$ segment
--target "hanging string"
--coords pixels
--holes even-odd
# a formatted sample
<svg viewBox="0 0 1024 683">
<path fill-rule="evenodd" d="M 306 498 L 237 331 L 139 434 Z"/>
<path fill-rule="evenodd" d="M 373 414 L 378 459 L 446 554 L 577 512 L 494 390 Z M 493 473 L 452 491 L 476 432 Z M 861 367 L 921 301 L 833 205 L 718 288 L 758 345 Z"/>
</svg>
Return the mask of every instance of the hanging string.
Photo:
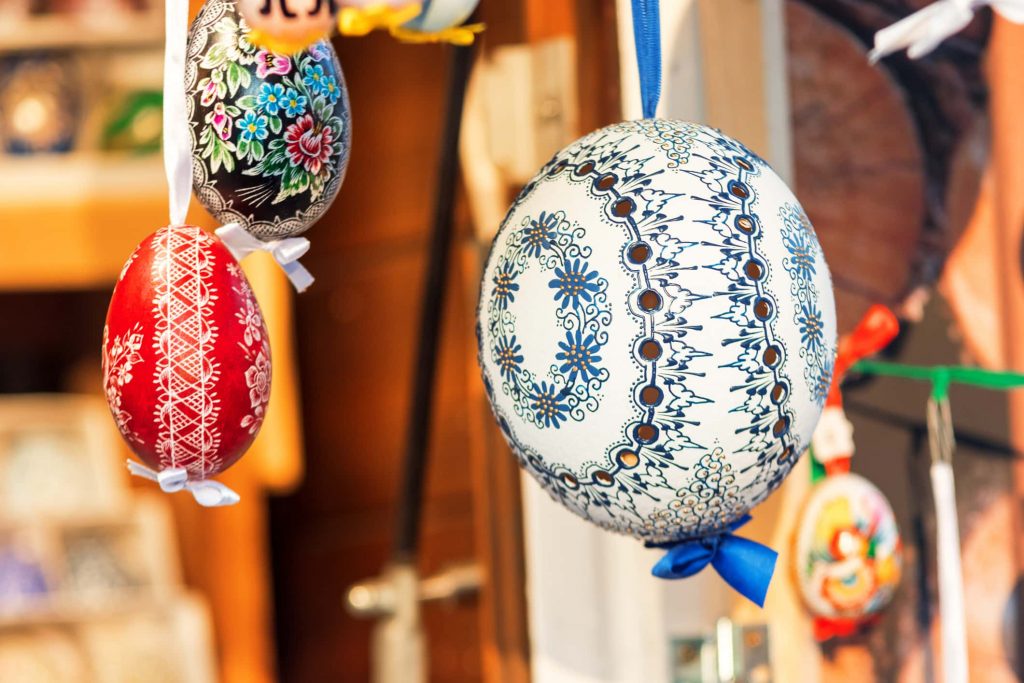
<svg viewBox="0 0 1024 683">
<path fill-rule="evenodd" d="M 191 195 L 191 143 L 189 138 L 188 119 L 186 107 L 185 70 L 188 21 L 188 0 L 166 0 L 165 11 L 165 50 L 163 96 L 163 141 L 164 165 L 168 183 L 170 226 L 185 225 Z"/>
<path fill-rule="evenodd" d="M 632 11 L 635 47 L 637 56 L 643 113 L 645 120 L 655 117 L 661 93 L 661 80 L 662 76 L 660 19 L 659 0 L 632 0 Z"/>
</svg>

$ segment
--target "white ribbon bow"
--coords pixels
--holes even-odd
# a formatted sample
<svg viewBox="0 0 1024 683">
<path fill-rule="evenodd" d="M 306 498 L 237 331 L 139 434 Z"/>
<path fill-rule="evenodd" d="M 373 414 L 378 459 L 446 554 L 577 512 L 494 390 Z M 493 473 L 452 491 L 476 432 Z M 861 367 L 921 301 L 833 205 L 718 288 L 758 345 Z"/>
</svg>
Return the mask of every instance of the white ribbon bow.
<svg viewBox="0 0 1024 683">
<path fill-rule="evenodd" d="M 299 293 L 303 292 L 314 282 L 314 278 L 306 268 L 297 260 L 307 253 L 310 247 L 310 241 L 303 237 L 294 237 L 271 241 L 262 241 L 254 236 L 237 223 L 231 223 L 215 230 L 216 234 L 239 262 L 251 253 L 261 251 L 269 253 L 281 267 Z"/>
<path fill-rule="evenodd" d="M 230 488 L 214 480 L 205 480 L 189 481 L 187 469 L 181 468 L 167 468 L 158 472 L 146 466 L 128 459 L 127 463 L 130 474 L 156 482 L 165 493 L 175 493 L 186 489 L 191 493 L 198 504 L 204 507 L 213 507 L 228 506 L 236 504 L 240 501 L 240 496 Z"/>
<path fill-rule="evenodd" d="M 874 38 L 874 47 L 868 56 L 872 63 L 890 54 L 906 48 L 910 59 L 917 59 L 931 52 L 945 39 L 962 30 L 970 23 L 977 8 L 988 4 L 1006 19 L 1015 23 L 1024 23 L 1024 0 L 940 0 L 877 32 Z"/>
</svg>

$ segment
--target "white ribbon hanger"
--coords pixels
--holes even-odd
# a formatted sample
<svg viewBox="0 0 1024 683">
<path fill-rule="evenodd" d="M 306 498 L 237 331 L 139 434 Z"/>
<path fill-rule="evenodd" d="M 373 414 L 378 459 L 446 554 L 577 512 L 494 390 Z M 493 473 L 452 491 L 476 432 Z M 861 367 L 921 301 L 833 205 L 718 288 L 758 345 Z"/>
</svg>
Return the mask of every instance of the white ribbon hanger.
<svg viewBox="0 0 1024 683">
<path fill-rule="evenodd" d="M 989 5 L 1004 18 L 1015 23 L 1024 23 L 1024 0 L 940 0 L 877 32 L 874 38 L 874 47 L 868 56 L 872 63 L 890 54 L 905 49 L 910 59 L 917 59 L 931 52 L 945 39 L 962 30 L 971 22 L 975 10 L 985 5 Z"/>
<path fill-rule="evenodd" d="M 166 37 L 164 71 L 163 141 L 164 149 L 164 163 L 169 191 L 170 225 L 176 226 L 185 224 L 192 191 L 192 160 L 185 87 L 185 68 L 187 39 L 188 0 L 166 0 Z M 309 250 L 310 244 L 306 238 L 289 238 L 265 243 L 251 235 L 240 224 L 232 223 L 215 231 L 239 262 L 252 252 L 263 251 L 270 253 L 286 273 L 297 291 L 303 292 L 314 282 L 313 276 L 297 260 Z"/>
<path fill-rule="evenodd" d="M 132 475 L 144 478 L 158 483 L 162 491 L 169 494 L 185 490 L 190 492 L 198 504 L 204 507 L 217 507 L 234 505 L 240 501 L 240 496 L 230 488 L 219 482 L 212 480 L 189 480 L 187 470 L 183 468 L 167 468 L 158 472 L 146 466 L 132 460 L 127 460 L 127 466 Z"/>
<path fill-rule="evenodd" d="M 188 0 L 167 0 L 165 7 L 165 51 L 163 91 L 163 144 L 164 164 L 169 191 L 170 226 L 185 225 L 192 189 L 192 168 L 191 145 L 186 104 L 185 67 L 187 43 L 188 13 Z"/>
<path fill-rule="evenodd" d="M 216 234 L 239 262 L 250 254 L 259 251 L 269 253 L 281 267 L 299 293 L 303 292 L 314 282 L 314 278 L 306 268 L 298 261 L 310 248 L 310 241 L 303 237 L 293 237 L 270 241 L 262 241 L 248 232 L 239 223 L 230 223 L 216 230 Z"/>
</svg>

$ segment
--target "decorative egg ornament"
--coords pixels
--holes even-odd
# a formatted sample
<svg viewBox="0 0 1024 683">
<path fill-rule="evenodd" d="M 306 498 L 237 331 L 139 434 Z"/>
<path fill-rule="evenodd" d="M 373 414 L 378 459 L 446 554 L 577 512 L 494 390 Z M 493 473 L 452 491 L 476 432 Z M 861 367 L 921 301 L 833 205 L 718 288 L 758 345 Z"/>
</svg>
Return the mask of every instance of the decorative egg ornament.
<svg viewBox="0 0 1024 683">
<path fill-rule="evenodd" d="M 824 628 L 819 623 L 818 632 L 827 636 L 850 634 L 852 629 L 843 627 L 844 621 L 853 626 L 877 614 L 890 603 L 899 585 L 902 564 L 901 551 L 902 546 L 893 511 L 885 497 L 872 483 L 854 473 L 828 476 L 813 489 L 800 521 L 795 539 L 794 568 L 801 596 L 810 611 L 818 618 L 837 623 L 839 627 Z"/>
<path fill-rule="evenodd" d="M 410 42 L 450 42 L 454 44 L 467 45 L 473 42 L 476 34 L 483 30 L 483 24 L 463 26 L 479 4 L 479 0 L 424 0 L 420 12 L 416 17 L 400 26 L 392 33 L 399 39 Z"/>
<path fill-rule="evenodd" d="M 484 272 L 478 315 L 479 358 L 488 395 L 502 432 L 522 464 L 553 497 L 587 520 L 660 546 L 726 534 L 781 483 L 809 442 L 829 389 L 835 351 L 836 321 L 829 273 L 813 229 L 794 196 L 767 164 L 740 143 L 715 130 L 684 122 L 649 119 L 612 125 L 588 135 L 555 155 L 520 193 L 497 234 Z"/>
<path fill-rule="evenodd" d="M 189 31 L 186 79 L 193 158 L 193 188 L 201 203 L 222 223 L 239 223 L 255 237 L 269 241 L 302 233 L 330 207 L 345 176 L 351 144 L 351 126 L 348 96 L 339 61 L 329 43 L 319 42 L 291 57 L 253 46 L 248 25 L 240 18 L 231 0 L 208 0 Z"/>
<path fill-rule="evenodd" d="M 251 29 L 250 40 L 254 45 L 280 54 L 291 55 L 329 37 L 336 23 L 337 0 L 238 0 L 239 13 Z"/>
<path fill-rule="evenodd" d="M 263 423 L 270 392 L 271 362 L 267 333 L 258 303 L 242 271 L 227 249 L 209 234 L 194 226 L 164 227 L 143 241 L 127 260 L 113 293 L 104 329 L 103 364 L 106 398 L 121 434 L 138 457 L 156 473 L 175 471 L 190 482 L 202 482 L 228 468 L 244 454 Z"/>
<path fill-rule="evenodd" d="M 341 0 L 342 6 L 339 17 L 339 33 L 348 36 L 362 36 L 379 29 L 389 30 L 392 36 L 404 42 L 417 43 L 445 42 L 460 45 L 470 45 L 484 28 L 482 24 L 463 25 L 479 4 L 479 0 L 373 0 Z"/>
</svg>

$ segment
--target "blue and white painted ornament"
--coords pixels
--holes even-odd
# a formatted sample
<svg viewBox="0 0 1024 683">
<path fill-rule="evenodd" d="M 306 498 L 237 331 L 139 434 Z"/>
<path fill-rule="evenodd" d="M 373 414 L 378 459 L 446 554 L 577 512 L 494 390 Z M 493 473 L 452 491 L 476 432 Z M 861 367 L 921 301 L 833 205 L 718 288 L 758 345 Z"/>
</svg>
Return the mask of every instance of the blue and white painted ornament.
<svg viewBox="0 0 1024 683">
<path fill-rule="evenodd" d="M 464 25 L 478 5 L 480 0 L 340 0 L 339 31 L 344 36 L 362 36 L 378 29 L 388 30 L 394 37 L 404 42 L 417 43 L 445 42 L 457 45 L 470 45 L 484 28 L 482 24 Z"/>
<path fill-rule="evenodd" d="M 791 191 L 762 159 L 728 135 L 697 124 L 649 118 L 615 125 L 593 132 L 556 154 L 519 194 L 496 237 L 484 272 L 478 315 L 479 362 L 496 419 L 518 460 L 555 499 L 588 521 L 671 550 L 654 572 L 675 579 L 713 564 L 730 584 L 760 604 L 774 565 L 775 551 L 730 534 L 780 484 L 809 443 L 829 389 L 836 344 L 836 316 L 829 272 L 812 226 Z"/>
</svg>

